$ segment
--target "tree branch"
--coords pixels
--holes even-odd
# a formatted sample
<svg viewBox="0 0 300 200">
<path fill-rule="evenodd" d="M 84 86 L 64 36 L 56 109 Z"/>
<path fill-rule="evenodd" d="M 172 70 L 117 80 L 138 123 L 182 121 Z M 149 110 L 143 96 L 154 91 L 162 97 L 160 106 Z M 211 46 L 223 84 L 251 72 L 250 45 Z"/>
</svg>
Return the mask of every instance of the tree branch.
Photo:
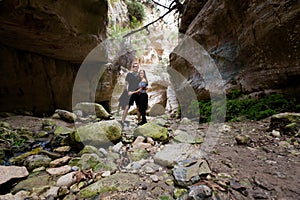
<svg viewBox="0 0 300 200">
<path fill-rule="evenodd" d="M 162 7 L 166 9 L 169 9 L 169 7 L 167 7 L 153 0 L 152 1 L 153 3 Z"/>
<path fill-rule="evenodd" d="M 176 1 L 176 0 L 172 2 L 171 5 L 174 3 L 176 3 L 173 7 L 169 8 L 166 8 L 169 10 L 161 16 L 155 20 L 140 28 L 132 31 L 122 37 L 125 38 L 135 33 L 143 30 L 147 30 L 148 32 L 149 33 L 150 33 L 149 29 L 147 28 L 151 25 L 162 19 L 167 15 L 172 12 L 172 11 L 176 9 L 180 10 L 182 8 L 182 4 L 178 1 Z M 178 2 L 180 3 L 177 3 Z"/>
</svg>

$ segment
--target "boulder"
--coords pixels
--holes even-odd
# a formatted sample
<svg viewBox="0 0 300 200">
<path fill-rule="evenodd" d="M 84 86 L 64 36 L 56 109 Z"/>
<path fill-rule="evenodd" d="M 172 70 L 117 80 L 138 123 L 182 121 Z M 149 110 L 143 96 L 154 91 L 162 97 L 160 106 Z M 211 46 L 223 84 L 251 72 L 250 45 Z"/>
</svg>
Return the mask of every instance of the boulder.
<svg viewBox="0 0 300 200">
<path fill-rule="evenodd" d="M 173 175 L 177 184 L 181 186 L 186 187 L 197 182 L 199 182 L 201 174 L 202 175 L 206 175 L 211 173 L 210 167 L 206 161 L 202 159 L 198 159 L 200 160 L 183 160 L 179 162 L 174 167 L 172 171 L 173 171 Z"/>
<path fill-rule="evenodd" d="M 74 136 L 74 140 L 79 143 L 83 142 L 82 143 L 91 145 L 96 147 L 100 147 L 102 145 L 106 145 L 111 144 L 114 142 L 118 142 L 121 138 L 121 133 L 122 129 L 121 125 L 118 121 L 114 120 L 109 120 L 107 121 L 102 121 L 83 126 L 82 126 L 78 128 L 76 133 Z"/>
<path fill-rule="evenodd" d="M 27 168 L 27 169 L 31 171 L 32 170 L 39 167 L 43 166 L 45 167 L 49 166 L 49 165 L 51 161 L 51 159 L 46 155 L 31 155 L 29 156 L 25 159 L 24 164 Z"/>
<path fill-rule="evenodd" d="M 284 112 L 286 113 L 281 113 L 271 116 L 269 128 L 270 131 L 276 130 L 280 132 L 281 134 L 286 135 L 292 134 L 296 134 L 299 132 L 300 128 L 300 113 L 296 113 Z"/>
<path fill-rule="evenodd" d="M 75 114 L 65 110 L 58 109 L 54 112 L 59 115 L 59 116 L 62 120 L 70 123 L 75 122 L 75 121 L 77 117 Z"/>
<path fill-rule="evenodd" d="M 82 102 L 77 104 L 76 104 L 72 111 L 74 111 L 80 110 L 85 115 L 96 115 L 98 118 L 103 119 L 109 119 L 111 115 L 107 112 L 101 104 L 86 102 Z"/>
<path fill-rule="evenodd" d="M 122 192 L 127 191 L 136 187 L 139 181 L 138 175 L 127 173 L 117 173 L 96 182 L 90 185 L 83 189 L 79 192 L 80 199 L 86 199 L 97 196 L 98 195 L 106 192 L 113 191 L 117 191 Z"/>
<path fill-rule="evenodd" d="M 40 173 L 38 174 L 33 175 L 35 176 L 30 176 L 26 179 L 22 181 L 19 182 L 11 191 L 13 194 L 18 192 L 22 190 L 33 192 L 31 191 L 36 190 L 40 189 L 42 190 L 46 187 L 50 187 L 52 185 L 54 185 L 55 181 L 52 180 L 50 175 L 46 173 Z"/>
<path fill-rule="evenodd" d="M 154 123 L 149 122 L 141 126 L 134 130 L 134 135 L 137 136 L 151 137 L 152 138 L 155 140 L 163 141 L 167 141 L 169 137 L 167 128 L 160 126 Z"/>
<path fill-rule="evenodd" d="M 197 152 L 201 151 L 192 145 L 185 143 L 179 143 L 177 144 L 167 144 L 161 151 L 157 152 L 154 156 L 154 161 L 158 164 L 168 167 L 172 167 L 177 163 L 182 160 L 185 160 L 190 157 L 197 157 Z"/>
<path fill-rule="evenodd" d="M 197 144 L 202 143 L 204 142 L 204 138 L 202 136 L 191 133 L 186 132 L 181 130 L 175 130 L 174 133 L 174 141 L 182 143 Z"/>
</svg>

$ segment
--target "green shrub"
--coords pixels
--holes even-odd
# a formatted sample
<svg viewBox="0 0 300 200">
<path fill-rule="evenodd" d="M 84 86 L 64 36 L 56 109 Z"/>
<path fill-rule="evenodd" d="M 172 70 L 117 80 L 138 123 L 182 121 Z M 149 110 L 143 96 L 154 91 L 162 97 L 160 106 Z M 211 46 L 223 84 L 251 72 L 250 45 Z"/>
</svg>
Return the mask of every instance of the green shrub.
<svg viewBox="0 0 300 200">
<path fill-rule="evenodd" d="M 296 105 L 296 99 L 285 99 L 282 94 L 272 94 L 258 99 L 254 98 L 238 98 L 242 96 L 240 92 L 235 91 L 227 96 L 226 104 L 220 100 L 220 102 L 216 101 L 213 107 L 211 101 L 209 100 L 194 101 L 190 104 L 188 112 L 194 115 L 195 110 L 199 110 L 200 123 L 209 122 L 211 119 L 212 108 L 215 108 L 214 113 L 217 119 L 222 119 L 221 117 L 225 115 L 224 111 L 226 111 L 226 116 L 225 121 L 237 121 L 241 119 L 259 120 L 268 117 L 277 113 L 289 111 L 295 111 L 300 109 L 300 105 Z M 198 105 L 199 109 L 197 109 Z"/>
<path fill-rule="evenodd" d="M 230 90 L 227 95 L 227 98 L 231 99 L 235 99 L 241 97 L 242 95 L 242 91 L 237 89 L 232 89 L 234 90 Z"/>
<path fill-rule="evenodd" d="M 131 24 L 129 25 L 133 28 L 134 28 L 142 22 L 145 16 L 145 14 L 144 5 L 136 0 L 128 0 L 124 3 L 126 3 L 128 11 L 128 16 L 130 20 Z"/>
</svg>

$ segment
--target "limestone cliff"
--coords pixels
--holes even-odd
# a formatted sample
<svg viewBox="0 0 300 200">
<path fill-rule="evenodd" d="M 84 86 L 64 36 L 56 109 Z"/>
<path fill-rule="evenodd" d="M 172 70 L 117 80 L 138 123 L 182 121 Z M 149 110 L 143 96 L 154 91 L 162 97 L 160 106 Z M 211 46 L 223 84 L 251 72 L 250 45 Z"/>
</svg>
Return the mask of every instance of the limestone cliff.
<svg viewBox="0 0 300 200">
<path fill-rule="evenodd" d="M 181 32 L 191 37 L 206 49 L 217 65 L 222 77 L 226 84 L 226 88 L 237 88 L 249 93 L 260 91 L 275 90 L 279 90 L 291 96 L 300 97 L 299 88 L 300 68 L 299 64 L 300 54 L 299 44 L 300 18 L 300 1 L 290 0 L 283 1 L 279 0 L 264 1 L 246 0 L 221 0 L 217 1 L 211 0 L 198 1 L 194 0 L 186 0 L 180 27 Z M 177 55 L 171 54 L 171 66 L 185 76 L 194 87 L 198 89 L 198 98 L 209 98 L 208 93 L 203 91 L 199 86 L 203 85 L 203 77 L 199 76 L 190 64 Z"/>
<path fill-rule="evenodd" d="M 37 114 L 52 112 L 55 108 L 71 109 L 71 102 L 73 83 L 80 65 L 89 52 L 106 37 L 107 11 L 108 9 L 106 0 L 78 0 L 74 1 L 68 0 L 61 1 L 49 0 L 2 0 L 0 4 L 0 65 L 1 69 L 0 94 L 0 111 L 9 111 L 22 110 L 31 111 Z"/>
</svg>

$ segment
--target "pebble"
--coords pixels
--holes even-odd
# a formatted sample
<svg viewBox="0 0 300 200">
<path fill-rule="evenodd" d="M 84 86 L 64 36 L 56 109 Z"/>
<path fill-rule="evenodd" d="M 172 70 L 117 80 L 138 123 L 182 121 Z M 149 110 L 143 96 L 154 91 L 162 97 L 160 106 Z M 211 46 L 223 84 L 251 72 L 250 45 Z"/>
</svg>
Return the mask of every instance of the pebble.
<svg viewBox="0 0 300 200">
<path fill-rule="evenodd" d="M 73 171 L 78 171 L 80 168 L 77 166 L 72 166 L 71 169 Z"/>
<path fill-rule="evenodd" d="M 265 162 L 269 164 L 277 164 L 277 162 L 272 160 L 266 160 Z"/>
<path fill-rule="evenodd" d="M 152 168 L 147 166 L 146 168 L 145 166 L 145 172 L 148 174 L 154 174 L 155 172 L 156 171 Z"/>
<path fill-rule="evenodd" d="M 111 172 L 109 171 L 104 171 L 101 176 L 103 177 L 107 177 L 111 175 Z"/>
<path fill-rule="evenodd" d="M 150 177 L 153 182 L 158 182 L 159 179 L 157 175 L 151 175 Z"/>
<path fill-rule="evenodd" d="M 137 170 L 141 168 L 142 166 L 139 162 L 136 162 L 132 163 L 131 169 L 132 168 L 133 170 Z"/>
<path fill-rule="evenodd" d="M 271 134 L 272 134 L 272 136 L 276 137 L 280 137 L 280 132 L 276 130 L 273 130 Z"/>
<path fill-rule="evenodd" d="M 206 199 L 206 198 L 211 196 L 212 195 L 212 191 L 211 188 L 205 185 L 200 185 L 196 186 L 191 186 L 190 189 L 189 193 L 189 197 L 192 197 L 192 199 Z M 203 198 L 198 198 L 201 197 Z"/>
<path fill-rule="evenodd" d="M 33 173 L 38 172 L 44 171 L 46 168 L 43 166 L 33 169 L 32 173 L 33 171 Z"/>
<path fill-rule="evenodd" d="M 250 139 L 249 136 L 245 135 L 237 135 L 235 138 L 236 141 L 238 145 L 243 145 L 247 144 L 247 143 L 249 140 Z"/>
<path fill-rule="evenodd" d="M 69 146 L 61 146 L 63 147 L 59 147 L 53 150 L 56 152 L 61 153 L 65 153 L 70 151 L 71 149 L 71 147 Z"/>
<path fill-rule="evenodd" d="M 103 154 L 105 156 L 108 154 L 106 150 L 103 148 L 99 148 L 99 152 Z"/>
<path fill-rule="evenodd" d="M 122 147 L 123 147 L 123 144 L 124 143 L 120 142 L 118 143 L 112 147 L 112 148 L 115 153 L 119 153 Z M 105 155 L 105 154 L 104 153 L 104 155 Z"/>
</svg>

